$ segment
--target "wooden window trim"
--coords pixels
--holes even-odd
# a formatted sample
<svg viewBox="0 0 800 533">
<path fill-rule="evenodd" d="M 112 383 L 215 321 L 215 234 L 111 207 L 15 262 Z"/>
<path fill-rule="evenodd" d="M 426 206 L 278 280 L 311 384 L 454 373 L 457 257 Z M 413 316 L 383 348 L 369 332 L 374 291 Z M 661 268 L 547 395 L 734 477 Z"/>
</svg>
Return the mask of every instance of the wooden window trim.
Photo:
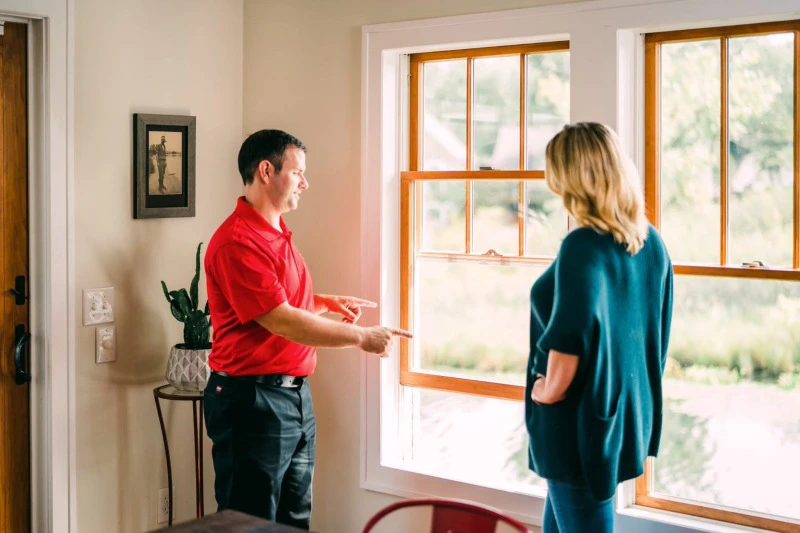
<svg viewBox="0 0 800 533">
<path fill-rule="evenodd" d="M 800 19 L 799 20 L 785 21 L 738 25 L 684 30 L 650 33 L 645 35 L 645 44 L 656 43 L 661 44 L 725 38 L 730 38 L 761 35 L 773 33 L 791 32 L 800 30 Z"/>
<path fill-rule="evenodd" d="M 491 381 L 465 378 L 461 376 L 448 375 L 443 373 L 421 372 L 401 369 L 400 381 L 401 385 L 406 386 L 481 396 L 489 398 L 523 401 L 525 386 L 502 383 Z"/>
<path fill-rule="evenodd" d="M 544 171 L 538 170 L 472 170 L 468 171 L 407 171 L 401 172 L 401 180 L 413 182 L 423 181 L 509 181 L 544 180 Z"/>
<path fill-rule="evenodd" d="M 461 59 L 469 59 L 493 56 L 523 55 L 539 53 L 558 52 L 569 51 L 569 41 L 557 41 L 551 42 L 491 47 L 472 49 L 453 50 L 413 54 L 410 59 L 419 63 L 426 62 Z"/>
<path fill-rule="evenodd" d="M 419 251 L 416 256 L 421 259 L 443 261 L 453 263 L 478 263 L 482 264 L 493 263 L 505 265 L 506 264 L 520 264 L 544 266 L 549 266 L 554 260 L 556 256 L 515 256 L 471 253 L 473 254 L 463 254 L 447 252 Z"/>
<path fill-rule="evenodd" d="M 755 24 L 654 33 L 646 35 L 644 40 L 645 56 L 645 194 L 647 215 L 653 225 L 660 228 L 660 92 L 660 45 L 666 43 L 719 39 L 721 46 L 720 118 L 721 122 L 720 157 L 721 191 L 720 214 L 720 265 L 675 264 L 674 273 L 680 275 L 794 281 L 800 281 L 800 24 L 800 20 Z M 792 268 L 750 268 L 727 264 L 727 233 L 728 217 L 726 196 L 727 190 L 728 97 L 727 74 L 727 40 L 731 38 L 793 31 L 795 52 L 794 73 L 794 168 L 793 259 Z M 680 500 L 664 496 L 651 494 L 653 475 L 653 458 L 647 460 L 643 475 L 636 482 L 636 505 L 714 520 L 786 533 L 797 531 L 800 521 L 785 519 L 754 512 Z"/>
<path fill-rule="evenodd" d="M 793 240 L 793 267 L 800 270 L 800 27 L 794 33 L 795 56 L 794 67 L 794 103 L 793 107 L 794 115 L 794 155 L 793 162 L 794 166 L 793 217 L 793 225 L 794 229 Z"/>
<path fill-rule="evenodd" d="M 721 73 L 720 82 L 720 176 L 720 265 L 728 265 L 728 249 L 727 245 L 728 235 L 728 147 L 729 143 L 728 126 L 728 106 L 729 102 L 728 85 L 728 38 L 720 38 L 720 45 Z"/>
<path fill-rule="evenodd" d="M 682 275 L 735 278 L 792 281 L 800 281 L 800 270 L 788 269 L 766 268 L 747 268 L 735 266 L 713 266 L 681 264 L 675 264 L 673 268 L 675 275 Z"/>
<path fill-rule="evenodd" d="M 781 533 L 796 533 L 798 529 L 798 522 L 778 520 L 767 515 L 756 513 L 743 513 L 738 510 L 710 505 L 704 506 L 698 505 L 684 501 L 667 497 L 656 497 L 648 495 L 648 479 L 652 479 L 653 459 L 649 458 L 645 466 L 645 474 L 636 480 L 636 505 L 655 509 L 670 512 L 741 525 Z"/>
<path fill-rule="evenodd" d="M 409 170 L 401 173 L 400 244 L 400 328 L 413 329 L 412 318 L 414 314 L 413 287 L 414 258 L 472 263 L 548 265 L 555 259 L 550 256 L 527 256 L 525 240 L 526 227 L 524 213 L 526 198 L 526 181 L 544 180 L 544 170 L 526 170 L 527 150 L 526 136 L 527 124 L 527 55 L 569 51 L 569 41 L 552 42 L 411 54 L 409 75 L 410 93 Z M 520 126 L 519 168 L 515 170 L 474 170 L 472 159 L 472 114 L 474 87 L 473 67 L 475 58 L 510 56 L 520 56 Z M 465 171 L 422 171 L 423 132 L 421 95 L 423 79 L 422 72 L 423 65 L 429 62 L 466 59 L 466 138 Z M 489 255 L 474 253 L 472 248 L 473 230 L 472 209 L 474 181 L 518 181 L 519 193 L 519 233 L 518 256 Z M 463 252 L 455 253 L 429 252 L 421 249 L 422 188 L 416 184 L 426 181 L 463 181 L 465 185 L 465 240 Z M 470 394 L 493 398 L 522 401 L 525 387 L 518 385 L 412 369 L 410 359 L 414 340 L 400 344 L 400 385 Z"/>
<path fill-rule="evenodd" d="M 528 83 L 527 54 L 520 54 L 520 76 L 519 99 L 520 124 L 519 171 L 525 171 L 527 164 L 527 136 L 528 132 L 527 115 L 527 87 Z M 526 194 L 526 184 L 520 180 L 518 194 L 518 252 L 519 256 L 524 256 L 526 251 L 526 242 L 527 226 L 525 222 L 525 216 L 527 199 Z"/>
</svg>

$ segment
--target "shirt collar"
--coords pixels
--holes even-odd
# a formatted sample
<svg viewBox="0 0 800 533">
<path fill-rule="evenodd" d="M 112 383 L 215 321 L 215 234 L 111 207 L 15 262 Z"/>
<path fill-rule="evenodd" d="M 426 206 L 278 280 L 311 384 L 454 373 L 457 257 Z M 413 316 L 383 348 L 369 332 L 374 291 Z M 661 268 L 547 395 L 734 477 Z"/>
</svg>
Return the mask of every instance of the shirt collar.
<svg viewBox="0 0 800 533">
<path fill-rule="evenodd" d="M 270 225 L 263 216 L 254 209 L 246 200 L 244 196 L 238 198 L 235 213 L 244 220 L 249 227 L 267 240 L 271 241 L 280 237 L 290 238 L 292 235 L 281 216 L 280 220 L 280 225 L 282 232 L 280 232 Z"/>
</svg>

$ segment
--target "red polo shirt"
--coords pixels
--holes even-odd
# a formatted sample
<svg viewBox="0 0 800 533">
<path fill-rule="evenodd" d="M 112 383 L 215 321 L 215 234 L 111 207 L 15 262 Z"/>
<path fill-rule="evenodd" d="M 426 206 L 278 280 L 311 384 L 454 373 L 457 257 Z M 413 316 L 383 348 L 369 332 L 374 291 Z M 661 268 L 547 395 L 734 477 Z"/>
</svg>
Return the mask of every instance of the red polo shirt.
<svg viewBox="0 0 800 533">
<path fill-rule="evenodd" d="M 291 235 L 281 218 L 280 224 L 282 232 L 277 231 L 252 207 L 241 197 L 234 212 L 218 229 L 209 243 L 205 257 L 205 266 L 208 298 L 213 329 L 213 342 L 209 362 L 210 369 L 234 376 L 276 374 L 307 376 L 314 371 L 316 364 L 316 349 L 293 342 L 272 333 L 253 320 L 269 312 L 286 301 L 294 307 L 315 312 L 310 273 L 303 258 L 291 240 Z"/>
</svg>

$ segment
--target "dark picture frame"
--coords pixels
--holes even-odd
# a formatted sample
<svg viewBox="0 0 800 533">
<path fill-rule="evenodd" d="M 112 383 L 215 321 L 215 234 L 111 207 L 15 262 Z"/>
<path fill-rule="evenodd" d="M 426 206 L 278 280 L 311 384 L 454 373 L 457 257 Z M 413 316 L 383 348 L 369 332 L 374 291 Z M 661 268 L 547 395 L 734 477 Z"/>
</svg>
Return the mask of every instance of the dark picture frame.
<svg viewBox="0 0 800 533">
<path fill-rule="evenodd" d="M 196 116 L 142 114 L 133 114 L 133 219 L 185 217 L 195 217 L 196 167 Z"/>
</svg>

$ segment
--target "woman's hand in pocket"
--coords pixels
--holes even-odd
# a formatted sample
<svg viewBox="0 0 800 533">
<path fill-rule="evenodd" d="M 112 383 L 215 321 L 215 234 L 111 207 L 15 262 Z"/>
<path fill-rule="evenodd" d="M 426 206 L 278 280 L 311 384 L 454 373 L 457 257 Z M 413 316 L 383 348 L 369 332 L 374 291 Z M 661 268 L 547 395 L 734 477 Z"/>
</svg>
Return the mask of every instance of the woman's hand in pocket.
<svg viewBox="0 0 800 533">
<path fill-rule="evenodd" d="M 554 404 L 563 400 L 566 396 L 567 391 L 573 380 L 576 374 L 579 360 L 577 356 L 556 351 L 551 349 L 548 356 L 547 375 L 536 380 L 531 394 L 534 402 L 543 405 L 547 405 Z"/>
<path fill-rule="evenodd" d="M 540 374 L 538 374 L 533 386 L 531 394 L 531 400 L 538 405 L 543 405 L 548 403 L 542 400 L 545 396 L 546 385 L 546 377 Z"/>
</svg>

